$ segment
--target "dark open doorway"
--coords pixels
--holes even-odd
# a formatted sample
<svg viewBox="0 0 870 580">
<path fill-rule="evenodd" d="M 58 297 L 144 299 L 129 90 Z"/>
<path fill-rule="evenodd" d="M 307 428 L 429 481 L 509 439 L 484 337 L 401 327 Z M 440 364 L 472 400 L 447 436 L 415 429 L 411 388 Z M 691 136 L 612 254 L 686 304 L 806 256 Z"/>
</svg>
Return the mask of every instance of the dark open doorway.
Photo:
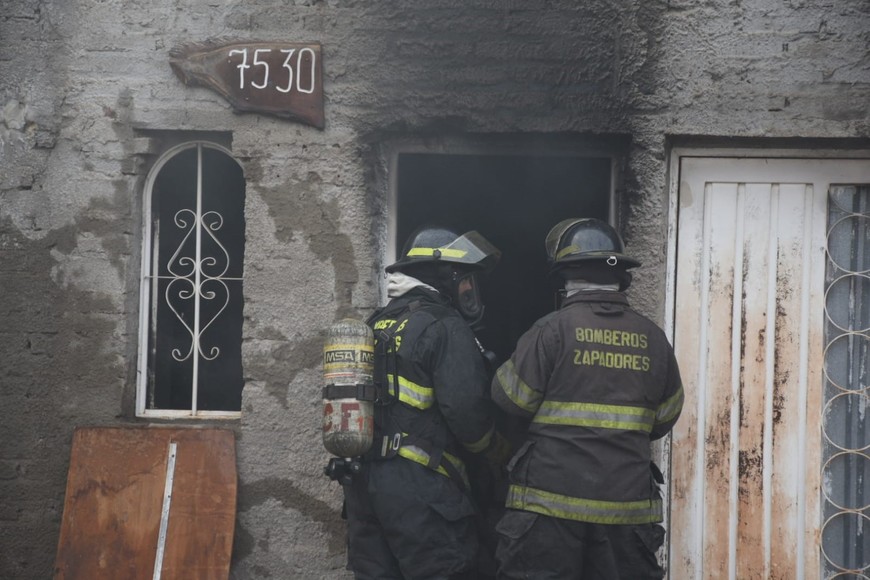
<svg viewBox="0 0 870 580">
<path fill-rule="evenodd" d="M 460 233 L 476 229 L 502 251 L 502 259 L 483 289 L 486 306 L 485 329 L 477 334 L 485 347 L 495 352 L 501 361 L 509 357 L 519 336 L 538 318 L 553 309 L 555 285 L 548 281 L 544 239 L 550 228 L 561 220 L 571 217 L 595 217 L 608 221 L 610 211 L 612 163 L 611 157 L 588 157 L 565 155 L 507 155 L 404 153 L 398 155 L 397 170 L 396 232 L 397 256 L 407 236 L 418 226 L 428 224 L 450 227 Z"/>
</svg>

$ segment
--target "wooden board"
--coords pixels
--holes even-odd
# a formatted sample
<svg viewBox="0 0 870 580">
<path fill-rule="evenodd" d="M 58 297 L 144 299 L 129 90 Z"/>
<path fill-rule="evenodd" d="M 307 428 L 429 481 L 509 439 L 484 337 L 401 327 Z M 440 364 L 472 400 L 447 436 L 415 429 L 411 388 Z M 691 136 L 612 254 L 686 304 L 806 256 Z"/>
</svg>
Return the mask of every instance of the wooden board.
<svg viewBox="0 0 870 580">
<path fill-rule="evenodd" d="M 76 429 L 73 439 L 63 518 L 55 566 L 55 580 L 82 580 L 153 579 L 166 481 L 170 443 L 176 443 L 176 455 L 161 578 L 167 580 L 224 579 L 228 577 L 235 519 L 237 482 L 233 431 L 228 430 L 145 427 L 120 428 L 93 427 Z"/>
</svg>

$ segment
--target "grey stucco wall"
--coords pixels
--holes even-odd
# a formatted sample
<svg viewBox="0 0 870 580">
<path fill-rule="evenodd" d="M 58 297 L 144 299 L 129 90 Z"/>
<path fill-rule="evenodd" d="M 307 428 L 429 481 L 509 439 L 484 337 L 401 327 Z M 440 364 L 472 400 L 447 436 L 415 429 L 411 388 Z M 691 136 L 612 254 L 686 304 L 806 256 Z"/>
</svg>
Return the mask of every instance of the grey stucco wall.
<svg viewBox="0 0 870 580">
<path fill-rule="evenodd" d="M 247 183 L 244 360 L 246 382 L 241 421 L 229 424 L 237 433 L 239 499 L 233 571 L 234 578 L 343 578 L 344 527 L 338 515 L 340 490 L 320 474 L 327 457 L 319 441 L 321 329 L 340 316 L 365 314 L 379 301 L 377 271 L 385 249 L 387 200 L 379 143 L 394 136 L 531 135 L 628 135 L 632 139 L 623 170 L 620 202 L 628 245 L 644 263 L 631 294 L 640 309 L 660 318 L 664 302 L 668 146 L 687 137 L 740 138 L 752 145 L 866 146 L 870 131 L 870 5 L 865 0 L 549 1 L 242 1 L 0 0 L 0 409 L 0 578 L 49 578 L 58 538 L 72 429 L 79 425 L 134 424 L 142 188 L 165 131 L 220 131 L 244 169 Z M 167 64 L 173 46 L 217 37 L 323 43 L 327 122 L 324 131 L 265 116 L 234 113 L 215 92 L 182 86 Z"/>
</svg>

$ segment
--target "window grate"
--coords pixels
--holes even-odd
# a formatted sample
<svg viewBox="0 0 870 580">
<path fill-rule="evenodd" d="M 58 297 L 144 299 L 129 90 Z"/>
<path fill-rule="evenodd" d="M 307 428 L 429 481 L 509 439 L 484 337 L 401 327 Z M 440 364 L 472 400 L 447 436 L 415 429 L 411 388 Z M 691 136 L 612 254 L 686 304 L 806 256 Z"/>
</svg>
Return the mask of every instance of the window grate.
<svg viewBox="0 0 870 580">
<path fill-rule="evenodd" d="M 137 414 L 160 416 L 193 416 L 238 415 L 241 405 L 242 374 L 241 369 L 242 271 L 244 248 L 244 180 L 239 165 L 224 152 L 205 143 L 194 143 L 172 150 L 155 166 L 145 205 L 149 212 L 144 238 L 139 376 Z"/>
<path fill-rule="evenodd" d="M 825 404 L 822 424 L 824 448 L 822 475 L 823 514 L 822 547 L 825 578 L 865 577 L 870 566 L 870 444 L 867 419 L 870 390 L 870 187 L 853 185 L 831 186 L 829 191 L 825 309 L 826 318 L 824 368 L 825 386 Z"/>
</svg>

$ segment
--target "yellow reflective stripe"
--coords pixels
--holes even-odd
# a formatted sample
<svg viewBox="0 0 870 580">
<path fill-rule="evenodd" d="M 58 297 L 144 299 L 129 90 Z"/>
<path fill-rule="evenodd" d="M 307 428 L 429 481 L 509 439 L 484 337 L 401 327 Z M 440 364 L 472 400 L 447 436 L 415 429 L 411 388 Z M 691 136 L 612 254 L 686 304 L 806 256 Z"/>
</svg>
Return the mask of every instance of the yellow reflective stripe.
<svg viewBox="0 0 870 580">
<path fill-rule="evenodd" d="M 447 248 L 412 248 L 407 253 L 407 257 L 424 256 L 433 256 L 435 251 L 439 251 L 441 256 L 455 258 L 461 258 L 468 254 L 466 250 L 453 249 Z"/>
<path fill-rule="evenodd" d="M 396 382 L 396 376 L 391 374 L 387 374 L 388 384 L 392 386 L 398 383 L 399 391 L 396 396 L 402 402 L 410 406 L 423 410 L 427 409 L 433 405 L 434 401 L 434 389 L 417 384 L 399 375 Z"/>
<path fill-rule="evenodd" d="M 453 466 L 459 473 L 463 483 L 467 489 L 470 485 L 470 484 L 464 462 L 457 457 L 445 451 L 442 455 L 442 458 L 450 462 Z"/>
<path fill-rule="evenodd" d="M 402 445 L 398 451 L 398 455 L 422 465 L 428 467 L 430 455 L 417 446 L 409 445 Z M 448 476 L 447 472 L 443 467 L 439 465 L 434 470 L 443 475 Z"/>
<path fill-rule="evenodd" d="M 658 407 L 655 420 L 656 424 L 667 423 L 680 413 L 684 400 L 684 392 L 681 385 L 675 394 L 669 398 Z"/>
<path fill-rule="evenodd" d="M 565 255 L 572 253 L 580 252 L 581 251 L 579 247 L 575 245 L 571 245 L 566 247 L 561 250 L 554 256 L 557 261 Z"/>
<path fill-rule="evenodd" d="M 649 409 L 638 407 L 569 402 L 545 401 L 541 405 L 533 419 L 534 423 L 552 424 L 641 431 L 647 433 L 651 432 L 655 418 L 655 412 Z"/>
<path fill-rule="evenodd" d="M 663 519 L 662 503 L 660 499 L 619 502 L 586 499 L 558 494 L 525 486 L 511 485 L 506 500 L 506 507 L 534 512 L 557 518 L 603 524 L 639 524 L 659 522 Z"/>
<path fill-rule="evenodd" d="M 516 405 L 520 408 L 530 413 L 535 413 L 541 403 L 542 398 L 542 394 L 528 386 L 519 376 L 512 360 L 508 360 L 507 362 L 499 367 L 496 374 L 496 378 L 501 388 L 507 397 Z"/>
<path fill-rule="evenodd" d="M 421 448 L 413 445 L 402 445 L 397 452 L 398 455 L 421 465 L 428 467 L 431 456 Z M 460 459 L 453 455 L 443 451 L 442 457 L 451 463 L 459 473 L 467 488 L 469 482 L 465 465 Z M 439 464 L 434 471 L 449 478 L 450 476 L 446 469 Z"/>
<path fill-rule="evenodd" d="M 472 443 L 464 443 L 463 446 L 468 450 L 473 453 L 479 453 L 485 450 L 489 445 L 492 439 L 493 435 L 495 431 L 495 427 L 493 425 L 487 432 L 484 436 L 477 441 Z"/>
</svg>

